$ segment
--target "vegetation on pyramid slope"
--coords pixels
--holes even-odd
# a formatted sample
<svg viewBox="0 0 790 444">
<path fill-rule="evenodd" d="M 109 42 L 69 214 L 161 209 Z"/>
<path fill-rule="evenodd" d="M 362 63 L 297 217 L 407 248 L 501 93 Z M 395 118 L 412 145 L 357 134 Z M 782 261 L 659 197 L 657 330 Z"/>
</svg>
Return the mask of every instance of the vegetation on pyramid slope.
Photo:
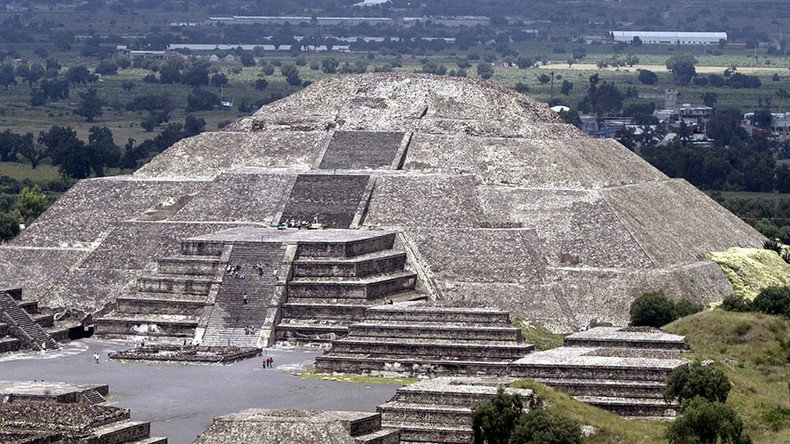
<svg viewBox="0 0 790 444">
<path fill-rule="evenodd" d="M 735 293 L 749 299 L 754 299 L 761 289 L 771 286 L 783 286 L 790 285 L 790 266 L 775 252 L 767 249 L 747 248 L 731 248 L 723 252 L 710 253 L 708 259 L 720 265 L 731 284 Z"/>
</svg>

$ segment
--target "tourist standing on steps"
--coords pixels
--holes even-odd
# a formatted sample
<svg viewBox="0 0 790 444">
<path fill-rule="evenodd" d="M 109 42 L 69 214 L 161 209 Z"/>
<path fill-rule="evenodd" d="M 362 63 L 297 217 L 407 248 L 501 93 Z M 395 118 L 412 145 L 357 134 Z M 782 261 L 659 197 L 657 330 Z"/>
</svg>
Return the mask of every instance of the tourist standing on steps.
<svg viewBox="0 0 790 444">
<path fill-rule="evenodd" d="M 100 356 L 99 353 L 95 352 L 93 355 L 93 356 L 95 363 L 95 364 L 99 364 L 100 360 Z"/>
<path fill-rule="evenodd" d="M 243 305 L 247 305 L 248 301 L 248 297 L 247 293 L 244 293 L 243 298 Z"/>
</svg>

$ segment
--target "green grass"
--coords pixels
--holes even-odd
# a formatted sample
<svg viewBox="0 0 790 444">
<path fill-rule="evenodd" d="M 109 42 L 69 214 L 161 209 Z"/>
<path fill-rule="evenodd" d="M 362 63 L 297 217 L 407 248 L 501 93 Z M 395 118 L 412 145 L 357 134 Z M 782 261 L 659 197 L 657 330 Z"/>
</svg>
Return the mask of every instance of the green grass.
<svg viewBox="0 0 790 444">
<path fill-rule="evenodd" d="M 515 316 L 511 321 L 513 326 L 520 329 L 527 343 L 535 345 L 536 350 L 546 350 L 562 346 L 563 342 L 563 336 L 552 332 L 543 326 L 525 321 Z"/>
<path fill-rule="evenodd" d="M 760 290 L 769 286 L 779 286 L 790 285 L 790 266 L 775 252 L 770 250 L 753 248 L 731 248 L 723 252 L 713 252 L 708 255 L 708 259 L 720 265 L 731 284 L 735 293 L 753 300 Z"/>
<path fill-rule="evenodd" d="M 643 421 L 627 420 L 617 415 L 595 407 L 577 401 L 568 395 L 558 390 L 530 380 L 523 380 L 512 383 L 512 387 L 531 389 L 536 393 L 550 412 L 571 418 L 581 425 L 590 425 L 596 429 L 596 434 L 586 438 L 583 442 L 592 444 L 607 443 L 651 444 L 665 442 L 664 438 L 666 423 L 658 421 Z"/>
<path fill-rule="evenodd" d="M 379 377 L 371 376 L 349 375 L 336 375 L 320 374 L 306 371 L 297 373 L 296 375 L 303 379 L 342 382 L 364 384 L 387 384 L 406 385 L 418 382 L 419 380 L 415 378 Z"/>
<path fill-rule="evenodd" d="M 783 350 L 780 341 L 790 341 L 790 319 L 756 313 L 734 313 L 716 309 L 699 313 L 676 321 L 663 328 L 672 333 L 684 335 L 692 351 L 686 354 L 685 358 L 702 360 L 713 359 L 717 367 L 723 370 L 733 384 L 727 403 L 735 409 L 744 419 L 755 443 L 777 444 L 790 442 L 790 420 L 787 409 L 790 404 L 790 368 L 787 361 L 787 350 Z"/>
<path fill-rule="evenodd" d="M 57 167 L 46 164 L 39 165 L 35 170 L 31 168 L 30 163 L 4 162 L 0 162 L 0 177 L 7 176 L 17 180 L 29 179 L 35 182 L 44 182 L 58 180 L 60 177 Z"/>
</svg>

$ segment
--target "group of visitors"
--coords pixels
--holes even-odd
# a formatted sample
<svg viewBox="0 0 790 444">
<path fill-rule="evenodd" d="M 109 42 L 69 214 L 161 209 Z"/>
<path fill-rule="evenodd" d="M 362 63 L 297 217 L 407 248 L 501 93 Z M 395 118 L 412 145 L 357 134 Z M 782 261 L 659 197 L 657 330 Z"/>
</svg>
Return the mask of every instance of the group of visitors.
<svg viewBox="0 0 790 444">
<path fill-rule="evenodd" d="M 265 357 L 263 361 L 263 368 L 272 368 L 273 366 L 273 358 L 271 357 Z"/>
<path fill-rule="evenodd" d="M 255 333 L 255 329 L 253 326 L 249 325 L 244 327 L 245 335 L 254 335 Z"/>
<path fill-rule="evenodd" d="M 230 264 L 229 263 L 226 267 L 226 273 L 231 275 L 235 278 L 240 279 L 246 279 L 246 275 L 245 274 L 241 272 L 242 268 L 240 264 L 238 264 L 234 266 Z"/>
<path fill-rule="evenodd" d="M 298 220 L 294 218 L 290 218 L 284 222 L 280 222 L 277 226 L 277 230 L 285 230 L 288 228 L 305 229 L 314 228 L 319 228 L 320 220 L 320 214 L 316 213 L 318 214 L 313 215 L 310 222 L 303 220 Z"/>
</svg>

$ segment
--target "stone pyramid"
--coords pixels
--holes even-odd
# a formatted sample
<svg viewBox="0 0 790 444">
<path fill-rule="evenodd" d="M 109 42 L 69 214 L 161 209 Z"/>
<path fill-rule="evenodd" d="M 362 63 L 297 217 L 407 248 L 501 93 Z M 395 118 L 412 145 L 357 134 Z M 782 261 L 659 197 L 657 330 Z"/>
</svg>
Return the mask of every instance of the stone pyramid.
<svg viewBox="0 0 790 444">
<path fill-rule="evenodd" d="M 367 74 L 329 78 L 268 106 L 218 132 L 205 133 L 177 143 L 132 175 L 80 181 L 14 241 L 0 248 L 0 286 L 23 286 L 27 296 L 47 306 L 97 310 L 131 291 L 138 277 L 153 270 L 157 259 L 177 253 L 180 240 L 244 225 L 272 226 L 283 220 L 307 219 L 319 213 L 324 224 L 337 229 L 378 229 L 395 231 L 425 291 L 434 299 L 462 304 L 493 306 L 559 331 L 572 331 L 594 320 L 624 324 L 631 300 L 644 291 L 663 288 L 671 297 L 688 297 L 704 303 L 720 299 L 733 290 L 718 265 L 705 261 L 706 254 L 735 246 L 761 246 L 764 237 L 685 181 L 667 177 L 614 140 L 592 139 L 559 120 L 546 106 L 486 81 L 406 74 Z"/>
</svg>

